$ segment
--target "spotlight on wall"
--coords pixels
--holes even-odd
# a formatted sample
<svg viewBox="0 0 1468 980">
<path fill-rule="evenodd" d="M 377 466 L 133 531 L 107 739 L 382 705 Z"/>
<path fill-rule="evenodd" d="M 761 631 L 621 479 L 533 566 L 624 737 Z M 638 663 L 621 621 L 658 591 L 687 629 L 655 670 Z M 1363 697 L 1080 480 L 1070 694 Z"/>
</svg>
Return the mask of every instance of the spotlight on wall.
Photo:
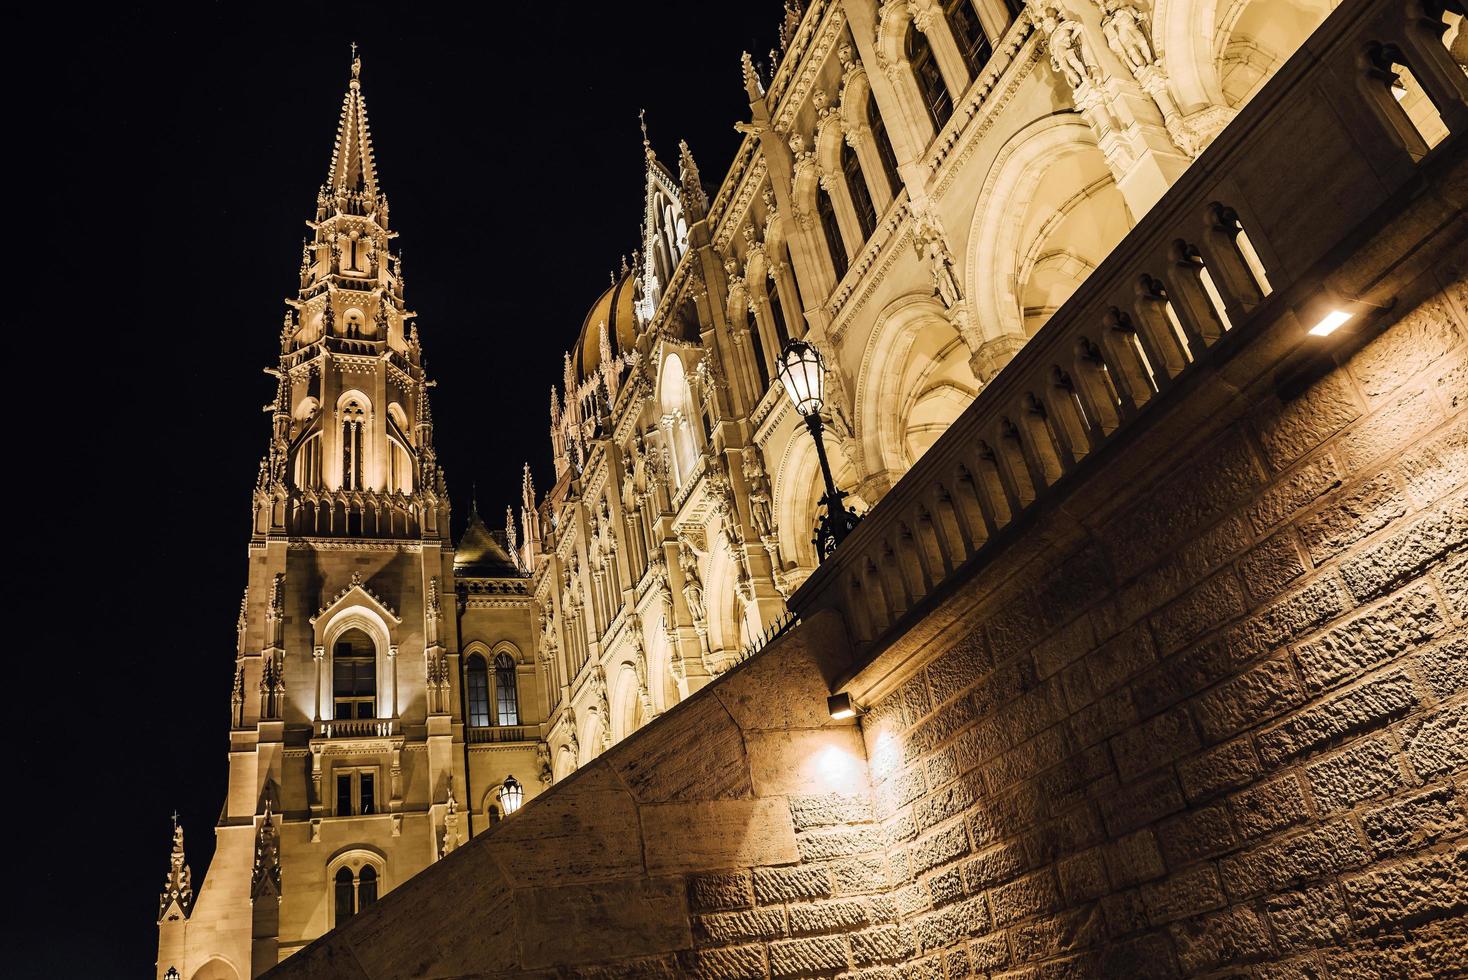
<svg viewBox="0 0 1468 980">
<path fill-rule="evenodd" d="M 1350 320 L 1355 314 L 1339 309 L 1332 309 L 1325 313 L 1317 323 L 1309 329 L 1308 333 L 1315 336 L 1328 336 L 1341 326 Z"/>
<path fill-rule="evenodd" d="M 518 810 L 523 800 L 523 787 L 511 774 L 506 777 L 499 791 L 499 800 L 503 813 L 508 816 Z"/>
<path fill-rule="evenodd" d="M 828 696 L 828 708 L 829 716 L 834 720 L 842 720 L 854 717 L 859 713 L 849 694 L 844 692 Z"/>
</svg>

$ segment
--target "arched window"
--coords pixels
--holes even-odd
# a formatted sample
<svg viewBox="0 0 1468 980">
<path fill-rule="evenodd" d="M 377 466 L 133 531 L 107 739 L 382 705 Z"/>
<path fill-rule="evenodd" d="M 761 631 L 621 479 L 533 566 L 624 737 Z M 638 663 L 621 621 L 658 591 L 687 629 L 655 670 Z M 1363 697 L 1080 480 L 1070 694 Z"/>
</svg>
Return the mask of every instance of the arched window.
<svg viewBox="0 0 1468 980">
<path fill-rule="evenodd" d="M 356 912 L 354 875 L 349 867 L 341 867 L 334 878 L 336 925 L 344 922 Z"/>
<path fill-rule="evenodd" d="M 364 479 L 366 456 L 365 435 L 366 413 L 362 403 L 353 397 L 344 403 L 340 411 L 342 456 L 342 489 L 357 490 L 366 488 Z"/>
<path fill-rule="evenodd" d="M 467 691 L 469 710 L 469 725 L 476 727 L 484 727 L 490 725 L 489 692 L 488 670 L 485 661 L 482 657 L 475 655 L 470 657 L 467 670 Z"/>
<path fill-rule="evenodd" d="M 945 0 L 945 17 L 968 70 L 970 81 L 976 78 L 992 56 L 992 47 L 977 16 L 972 0 Z"/>
<path fill-rule="evenodd" d="M 849 260 L 843 242 L 833 206 L 829 194 L 823 189 L 818 191 L 817 210 L 838 282 L 844 278 L 849 267 Z"/>
<path fill-rule="evenodd" d="M 767 293 L 772 322 L 780 349 L 783 350 L 791 338 L 781 302 L 778 283 L 771 279 L 767 286 Z"/>
<path fill-rule="evenodd" d="M 375 718 L 376 654 L 375 646 L 369 637 L 360 629 L 352 629 L 336 641 L 333 652 L 333 690 L 334 718 L 341 720 L 356 718 Z"/>
<path fill-rule="evenodd" d="M 905 40 L 905 52 L 935 132 L 941 130 L 951 116 L 952 102 L 926 35 L 919 31 L 914 23 L 909 23 Z"/>
<path fill-rule="evenodd" d="M 890 193 L 895 198 L 901 190 L 901 180 L 899 174 L 897 160 L 874 96 L 869 91 L 867 100 L 866 111 L 868 125 L 889 186 Z"/>
<path fill-rule="evenodd" d="M 844 177 L 862 234 L 863 242 L 868 241 L 876 229 L 877 213 L 854 149 L 847 143 L 843 142 L 841 152 L 841 165 Z"/>
<path fill-rule="evenodd" d="M 502 726 L 519 725 L 518 698 L 515 661 L 506 653 L 502 652 L 495 657 L 495 678 L 497 713 L 497 723 Z"/>
<path fill-rule="evenodd" d="M 761 332 L 758 322 L 750 323 L 747 308 L 745 312 L 745 324 L 748 329 L 752 350 L 752 355 L 755 361 L 758 374 L 761 395 L 768 390 L 770 381 L 768 364 L 765 359 L 764 346 Z"/>
<path fill-rule="evenodd" d="M 377 900 L 377 875 L 375 869 L 370 865 L 362 868 L 358 875 L 357 894 L 357 911 L 363 911 Z"/>
<path fill-rule="evenodd" d="M 317 432 L 307 437 L 297 448 L 295 480 L 297 488 L 318 487 L 321 479 L 321 434 Z"/>
</svg>

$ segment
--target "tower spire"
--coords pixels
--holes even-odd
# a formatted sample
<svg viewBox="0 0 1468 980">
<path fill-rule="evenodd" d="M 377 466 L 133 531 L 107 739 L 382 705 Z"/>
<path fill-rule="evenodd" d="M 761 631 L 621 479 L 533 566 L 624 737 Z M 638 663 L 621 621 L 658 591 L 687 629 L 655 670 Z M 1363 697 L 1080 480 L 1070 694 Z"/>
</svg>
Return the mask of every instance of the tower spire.
<svg viewBox="0 0 1468 980">
<path fill-rule="evenodd" d="M 360 84 L 361 60 L 357 53 L 357 45 L 352 42 L 351 75 L 337 131 L 327 183 L 332 192 L 360 192 L 370 199 L 378 197 L 377 177 L 367 116 Z"/>
</svg>

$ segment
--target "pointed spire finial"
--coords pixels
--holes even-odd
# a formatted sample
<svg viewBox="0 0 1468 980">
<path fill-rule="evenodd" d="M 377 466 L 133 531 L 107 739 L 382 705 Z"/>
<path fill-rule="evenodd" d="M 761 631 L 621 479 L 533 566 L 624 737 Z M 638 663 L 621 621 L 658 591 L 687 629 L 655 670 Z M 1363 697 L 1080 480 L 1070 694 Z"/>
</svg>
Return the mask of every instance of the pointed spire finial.
<svg viewBox="0 0 1468 980">
<path fill-rule="evenodd" d="M 651 147 L 648 130 L 645 119 L 645 109 L 639 109 L 639 122 L 642 133 L 642 139 L 645 156 L 650 160 L 655 158 L 655 154 Z"/>
</svg>

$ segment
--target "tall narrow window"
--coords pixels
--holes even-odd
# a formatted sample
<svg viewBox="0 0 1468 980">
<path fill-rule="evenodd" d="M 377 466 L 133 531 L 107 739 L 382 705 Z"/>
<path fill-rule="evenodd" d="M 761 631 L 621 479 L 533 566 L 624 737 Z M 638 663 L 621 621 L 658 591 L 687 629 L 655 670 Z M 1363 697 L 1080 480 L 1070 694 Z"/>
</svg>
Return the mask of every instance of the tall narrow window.
<svg viewBox="0 0 1468 980">
<path fill-rule="evenodd" d="M 752 352 L 758 374 L 761 395 L 768 390 L 770 382 L 769 369 L 765 359 L 764 346 L 761 331 L 758 322 L 750 322 L 746 311 L 746 324 L 751 342 Z"/>
<path fill-rule="evenodd" d="M 345 921 L 356 912 L 354 875 L 348 867 L 342 867 L 337 873 L 334 880 L 336 915 L 337 924 Z"/>
<path fill-rule="evenodd" d="M 817 204 L 818 214 L 838 282 L 844 278 L 849 267 L 849 261 L 831 200 L 827 192 L 819 189 L 817 196 Z"/>
<path fill-rule="evenodd" d="M 772 280 L 767 287 L 768 300 L 775 333 L 781 350 L 789 343 L 791 337 L 781 301 L 778 282 Z"/>
<path fill-rule="evenodd" d="M 502 652 L 495 659 L 495 678 L 498 724 L 504 726 L 518 725 L 519 721 L 516 670 L 513 659 L 507 654 Z"/>
<path fill-rule="evenodd" d="M 375 902 L 377 898 L 378 884 L 377 874 L 374 868 L 369 865 L 362 868 L 358 875 L 357 894 L 357 911 L 363 911 Z"/>
<path fill-rule="evenodd" d="M 370 772 L 361 772 L 359 776 L 359 806 L 358 813 L 364 815 L 375 813 L 375 775 Z"/>
<path fill-rule="evenodd" d="M 296 484 L 299 488 L 315 487 L 320 484 L 321 472 L 321 436 L 319 432 L 311 435 L 300 445 L 297 451 Z"/>
<path fill-rule="evenodd" d="M 913 73 L 935 132 L 940 131 L 952 115 L 952 101 L 927 38 L 914 24 L 910 22 L 905 39 L 905 52 Z"/>
<path fill-rule="evenodd" d="M 359 630 L 351 630 L 335 644 L 333 656 L 334 717 L 339 720 L 376 718 L 375 694 L 375 647 L 369 637 Z"/>
<path fill-rule="evenodd" d="M 867 122 L 892 196 L 894 199 L 901 191 L 901 184 L 896 157 L 874 95 L 869 92 L 866 107 Z"/>
<path fill-rule="evenodd" d="M 976 78 L 992 56 L 992 47 L 977 16 L 972 0 L 945 0 L 946 19 L 969 73 L 970 82 Z"/>
<path fill-rule="evenodd" d="M 343 816 L 352 815 L 352 778 L 350 773 L 339 773 L 336 777 L 336 815 Z"/>
<path fill-rule="evenodd" d="M 488 669 L 483 658 L 477 655 L 470 657 L 467 672 L 467 689 L 469 705 L 469 725 L 477 727 L 482 727 L 490 725 Z"/>
<path fill-rule="evenodd" d="M 863 242 L 870 239 L 876 228 L 877 214 L 857 156 L 853 148 L 847 143 L 843 142 L 841 152 L 841 164 L 844 177 L 863 237 Z"/>
<path fill-rule="evenodd" d="M 341 408 L 342 488 L 350 490 L 365 489 L 365 431 L 366 413 L 361 403 L 352 398 Z"/>
</svg>

